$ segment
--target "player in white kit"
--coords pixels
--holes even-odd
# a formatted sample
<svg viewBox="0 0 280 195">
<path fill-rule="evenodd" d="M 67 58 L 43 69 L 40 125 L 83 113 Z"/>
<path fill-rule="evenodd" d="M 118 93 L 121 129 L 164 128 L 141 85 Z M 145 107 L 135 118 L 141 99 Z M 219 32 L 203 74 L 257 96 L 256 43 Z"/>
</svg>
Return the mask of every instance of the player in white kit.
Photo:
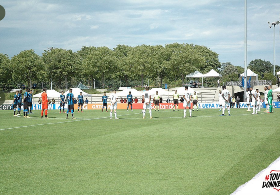
<svg viewBox="0 0 280 195">
<path fill-rule="evenodd" d="M 148 90 L 150 89 L 148 88 L 146 88 L 146 90 L 143 95 L 142 98 L 143 99 L 144 99 L 143 109 L 142 114 L 143 112 L 143 119 L 145 119 L 146 109 L 149 109 L 150 117 L 151 120 L 152 118 L 152 112 L 151 99 L 151 95 Z"/>
<path fill-rule="evenodd" d="M 221 111 L 222 107 L 222 103 L 223 105 L 222 101 L 223 102 L 222 92 L 223 91 L 219 90 L 219 104 L 220 110 L 218 111 Z"/>
<path fill-rule="evenodd" d="M 252 90 L 252 88 L 250 88 L 252 96 L 252 101 L 253 113 L 251 114 L 257 114 L 257 106 L 258 94 L 256 90 Z"/>
<path fill-rule="evenodd" d="M 247 104 L 248 110 L 246 111 L 252 111 L 250 110 L 251 106 L 250 103 L 252 98 L 251 97 L 251 92 L 249 88 L 248 87 L 246 94 Z"/>
<path fill-rule="evenodd" d="M 185 92 L 183 97 L 184 101 L 183 103 L 184 111 L 184 118 L 186 118 L 186 111 L 187 107 L 189 108 L 190 118 L 192 115 L 192 111 L 191 107 L 192 95 L 188 90 L 188 86 L 185 86 Z"/>
<path fill-rule="evenodd" d="M 266 85 L 264 88 L 265 92 L 264 93 L 265 98 L 264 96 L 264 103 L 265 101 L 266 108 L 265 112 L 267 112 L 269 109 L 268 100 L 267 96 L 268 92 L 268 88 Z"/>
<path fill-rule="evenodd" d="M 259 111 L 260 113 L 261 103 L 261 98 L 260 94 L 259 89 L 256 89 L 257 95 L 258 96 L 257 101 L 257 111 Z"/>
<path fill-rule="evenodd" d="M 223 89 L 222 92 L 223 101 L 222 102 L 222 115 L 220 116 L 224 116 L 225 109 L 227 106 L 229 117 L 230 115 L 230 105 L 229 101 L 230 95 L 229 91 L 226 89 L 226 86 L 223 86 L 222 89 Z"/>
<path fill-rule="evenodd" d="M 111 104 L 110 119 L 112 119 L 112 113 L 114 109 L 115 119 L 119 119 L 117 117 L 117 98 L 118 100 L 116 93 L 116 91 L 114 91 L 114 93 L 110 95 Z"/>
</svg>

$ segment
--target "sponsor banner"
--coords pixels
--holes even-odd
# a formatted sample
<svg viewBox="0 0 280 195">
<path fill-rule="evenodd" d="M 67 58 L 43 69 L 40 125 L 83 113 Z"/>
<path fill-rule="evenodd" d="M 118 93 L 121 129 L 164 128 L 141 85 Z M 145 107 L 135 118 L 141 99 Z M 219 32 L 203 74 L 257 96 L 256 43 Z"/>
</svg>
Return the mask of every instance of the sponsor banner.
<svg viewBox="0 0 280 195">
<path fill-rule="evenodd" d="M 83 107 L 83 109 L 92 110 L 98 110 L 102 109 L 103 104 L 84 104 Z M 160 109 L 173 109 L 173 103 L 160 103 L 159 108 Z M 132 108 L 135 109 L 143 109 L 143 103 L 134 103 L 133 105 L 132 103 Z M 127 109 L 127 103 L 118 103 L 117 105 L 117 109 Z M 179 103 L 179 109 L 183 109 L 183 103 Z M 77 109 L 78 107 L 78 105 L 76 103 L 74 106 L 74 109 Z M 112 104 L 108 103 L 108 109 L 111 109 L 111 105 Z M 152 102 L 152 107 L 154 110 L 155 106 Z M 129 108 L 130 110 L 130 105 Z"/>
<path fill-rule="evenodd" d="M 11 104 L 7 105 L 9 104 L 2 104 L 4 105 L 0 105 L 0 110 L 13 110 L 13 105 Z"/>
<path fill-rule="evenodd" d="M 198 107 L 201 109 L 207 109 L 211 108 L 216 109 L 220 108 L 220 106 L 218 102 L 213 102 L 215 103 L 198 103 Z M 84 104 L 83 107 L 84 110 L 101 110 L 103 105 L 102 103 L 97 103 L 95 104 Z M 173 103 L 160 103 L 159 107 L 161 108 L 159 109 L 173 109 Z M 0 110 L 13 110 L 12 105 L 8 104 L 2 104 L 4 105 L 0 105 Z M 49 104 L 48 109 L 51 110 L 60 109 L 60 104 Z M 133 103 L 133 109 L 143 109 L 143 103 Z M 117 105 L 117 109 L 127 109 L 127 103 L 118 103 Z M 41 110 L 42 107 L 41 104 L 33 104 L 32 107 L 33 110 Z M 246 102 L 240 102 L 240 108 L 248 108 Z M 276 108 L 280 108 L 280 102 L 273 102 L 273 107 Z M 183 103 L 179 103 L 179 109 L 183 109 Z M 74 104 L 74 107 L 75 111 L 78 107 L 78 104 Z M 67 110 L 68 106 L 69 105 L 65 104 L 64 109 Z M 108 103 L 108 104 L 108 109 L 112 108 L 110 103 Z M 263 102 L 261 107 L 266 108 L 266 106 Z M 153 103 L 152 104 L 152 108 L 154 109 L 155 107 Z M 234 107 L 236 108 L 236 104 Z"/>
</svg>

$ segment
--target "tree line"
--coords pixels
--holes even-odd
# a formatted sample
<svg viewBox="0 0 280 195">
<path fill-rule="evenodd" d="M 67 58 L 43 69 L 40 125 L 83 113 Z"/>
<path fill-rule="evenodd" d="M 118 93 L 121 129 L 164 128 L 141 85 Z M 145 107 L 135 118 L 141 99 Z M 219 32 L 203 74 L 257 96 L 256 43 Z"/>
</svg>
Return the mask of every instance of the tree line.
<svg viewBox="0 0 280 195">
<path fill-rule="evenodd" d="M 229 63 L 222 65 L 219 61 L 217 53 L 204 46 L 189 44 L 172 43 L 164 46 L 160 45 L 153 46 L 149 45 L 142 45 L 133 47 L 125 45 L 118 45 L 112 49 L 105 47 L 83 47 L 77 52 L 59 48 L 50 48 L 44 51 L 41 56 L 36 54 L 34 50 L 25 50 L 10 58 L 6 55 L 0 53 L 0 85 L 4 88 L 13 88 L 18 87 L 23 84 L 32 88 L 36 83 L 38 88 L 45 87 L 49 88 L 51 81 L 56 88 L 62 89 L 77 86 L 79 82 L 91 86 L 95 83 L 98 88 L 117 88 L 120 86 L 141 86 L 149 84 L 155 86 L 160 87 L 165 83 L 176 86 L 179 86 L 185 83 L 185 76 L 197 70 L 205 74 L 212 69 L 219 71 L 227 76 L 226 80 L 235 79 L 243 68 L 237 68 Z"/>
</svg>

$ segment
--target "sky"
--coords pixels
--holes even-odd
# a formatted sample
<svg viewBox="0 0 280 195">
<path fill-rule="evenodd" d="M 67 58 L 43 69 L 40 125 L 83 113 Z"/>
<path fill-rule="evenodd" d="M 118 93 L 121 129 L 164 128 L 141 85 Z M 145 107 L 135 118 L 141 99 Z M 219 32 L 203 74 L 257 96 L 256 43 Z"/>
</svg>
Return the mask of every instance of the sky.
<svg viewBox="0 0 280 195">
<path fill-rule="evenodd" d="M 84 46 L 93 46 L 97 47 L 106 46 L 112 49 L 119 45 L 135 46 L 144 44 L 149 45 L 163 45 L 175 43 L 185 43 L 205 46 L 219 54 L 220 63 L 229 62 L 236 66 L 244 67 L 245 55 L 244 48 L 245 27 L 244 10 L 245 0 L 137 0 L 83 0 L 79 1 L 69 0 L 1 0 L 0 3 L 5 9 L 6 14 L 4 19 L 0 21 L 0 53 L 7 54 L 10 58 L 24 50 L 32 49 L 39 55 L 49 48 L 53 47 L 78 51 Z M 268 22 L 274 22 L 280 20 L 280 0 L 247 0 L 248 28 L 248 65 L 251 60 L 260 59 L 273 62 L 273 53 L 274 27 L 269 28 Z M 280 64 L 280 24 L 275 27 L 276 57 L 276 64 Z"/>
</svg>

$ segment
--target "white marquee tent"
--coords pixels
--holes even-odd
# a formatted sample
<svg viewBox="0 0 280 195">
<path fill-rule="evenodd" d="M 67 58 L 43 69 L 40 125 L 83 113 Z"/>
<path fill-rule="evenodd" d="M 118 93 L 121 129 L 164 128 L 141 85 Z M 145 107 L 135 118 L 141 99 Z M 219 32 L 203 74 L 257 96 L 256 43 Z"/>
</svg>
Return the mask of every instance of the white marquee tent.
<svg viewBox="0 0 280 195">
<path fill-rule="evenodd" d="M 212 69 L 213 70 L 211 70 L 207 73 L 203 75 L 204 78 L 211 77 L 222 77 L 219 73 Z"/>
<path fill-rule="evenodd" d="M 258 82 L 258 74 L 254 73 L 252 70 L 248 69 L 247 70 L 247 78 L 251 77 L 251 80 L 257 80 Z M 239 76 L 244 77 L 244 73 Z"/>
<path fill-rule="evenodd" d="M 195 73 L 191 73 L 188 75 L 186 75 L 186 77 L 193 78 L 202 78 L 202 87 L 203 85 L 203 79 L 204 75 L 198 71 L 193 72 Z"/>
<path fill-rule="evenodd" d="M 89 95 L 89 94 L 83 91 L 79 88 L 70 88 L 72 89 L 72 93 L 73 93 L 75 98 L 79 97 L 77 96 L 81 94 L 79 93 L 82 92 L 82 94 L 84 97 Z M 65 96 L 66 95 L 69 93 L 69 89 L 68 91 L 64 92 Z"/>
<path fill-rule="evenodd" d="M 280 75 L 280 71 L 276 73 L 278 74 L 276 75 Z"/>
<path fill-rule="evenodd" d="M 279 93 L 280 91 L 280 87 L 278 88 L 273 90 L 274 93 Z"/>
<path fill-rule="evenodd" d="M 130 91 L 131 93 L 134 99 L 136 97 L 139 97 L 137 98 L 142 97 L 143 93 L 144 92 L 138 91 L 135 89 L 125 89 L 125 90 L 118 92 L 117 91 L 117 96 L 120 97 L 126 97 L 129 93 Z"/>
<path fill-rule="evenodd" d="M 191 73 L 188 75 L 186 75 L 186 77 L 195 78 L 203 78 L 203 74 L 198 71 L 193 72 L 195 73 Z"/>
<path fill-rule="evenodd" d="M 60 97 L 61 93 L 58 92 L 54 90 L 48 90 L 46 91 L 48 98 L 56 98 Z M 38 94 L 36 94 L 32 97 L 41 97 L 42 92 Z"/>
<path fill-rule="evenodd" d="M 185 93 L 185 87 L 181 87 L 177 89 L 177 93 L 180 95 L 184 95 Z M 188 90 L 191 94 L 194 94 L 194 89 L 189 87 Z"/>
</svg>

